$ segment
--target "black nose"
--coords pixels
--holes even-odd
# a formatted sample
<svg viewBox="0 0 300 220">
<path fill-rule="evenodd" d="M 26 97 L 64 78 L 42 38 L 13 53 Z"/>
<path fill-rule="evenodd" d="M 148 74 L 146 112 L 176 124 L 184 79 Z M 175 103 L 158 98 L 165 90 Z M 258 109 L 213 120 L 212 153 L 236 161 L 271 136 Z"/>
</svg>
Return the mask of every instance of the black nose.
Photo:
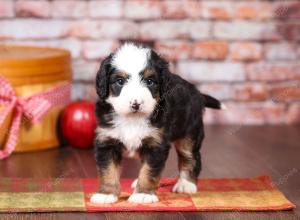
<svg viewBox="0 0 300 220">
<path fill-rule="evenodd" d="M 134 111 L 138 111 L 140 107 L 140 104 L 136 102 L 134 102 L 131 106 L 131 107 Z"/>
</svg>

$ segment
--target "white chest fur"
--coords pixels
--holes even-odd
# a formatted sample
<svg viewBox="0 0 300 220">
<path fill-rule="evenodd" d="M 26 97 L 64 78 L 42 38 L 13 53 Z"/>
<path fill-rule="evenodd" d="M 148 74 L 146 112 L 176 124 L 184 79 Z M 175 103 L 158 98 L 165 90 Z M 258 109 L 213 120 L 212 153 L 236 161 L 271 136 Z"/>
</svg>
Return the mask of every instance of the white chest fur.
<svg viewBox="0 0 300 220">
<path fill-rule="evenodd" d="M 98 128 L 97 131 L 99 140 L 104 140 L 108 138 L 113 138 L 118 140 L 123 143 L 129 152 L 129 155 L 134 153 L 141 145 L 144 138 L 148 137 L 152 137 L 156 139 L 159 137 L 159 131 L 156 127 L 151 126 L 148 120 L 142 117 L 124 117 L 116 116 L 113 121 L 113 127 L 107 128 Z"/>
</svg>

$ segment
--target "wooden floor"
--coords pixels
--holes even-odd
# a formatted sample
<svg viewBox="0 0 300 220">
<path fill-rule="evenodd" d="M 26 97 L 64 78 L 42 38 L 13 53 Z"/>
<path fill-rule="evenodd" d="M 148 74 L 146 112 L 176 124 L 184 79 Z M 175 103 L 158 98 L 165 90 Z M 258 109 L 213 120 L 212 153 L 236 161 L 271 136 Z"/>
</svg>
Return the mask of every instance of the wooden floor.
<svg viewBox="0 0 300 220">
<path fill-rule="evenodd" d="M 265 174 L 270 175 L 283 193 L 293 202 L 300 207 L 300 127 L 284 126 L 269 126 L 257 127 L 235 126 L 208 126 L 206 129 L 206 138 L 202 148 L 203 166 L 201 177 L 250 177 Z M 0 161 L 0 175 L 6 177 L 96 177 L 96 169 L 92 150 L 76 150 L 69 147 L 65 147 L 58 150 L 51 150 L 35 153 L 30 153 L 14 155 L 4 161 Z M 148 219 L 184 219 L 188 220 L 197 219 L 240 219 L 244 220 L 253 219 L 287 220 L 292 219 L 300 219 L 300 208 L 296 208 L 294 211 L 274 212 L 182 212 L 136 213 L 115 212 L 95 213 L 52 213 L 30 214 L 0 214 L 0 220 L 11 219 L 60 219 L 64 220 L 69 219 L 75 220 L 80 219 L 133 219 L 137 220 Z M 139 166 L 139 162 L 131 159 L 125 159 L 123 165 L 123 177 L 136 177 Z M 177 175 L 176 156 L 172 150 L 163 176 L 173 177 Z"/>
</svg>

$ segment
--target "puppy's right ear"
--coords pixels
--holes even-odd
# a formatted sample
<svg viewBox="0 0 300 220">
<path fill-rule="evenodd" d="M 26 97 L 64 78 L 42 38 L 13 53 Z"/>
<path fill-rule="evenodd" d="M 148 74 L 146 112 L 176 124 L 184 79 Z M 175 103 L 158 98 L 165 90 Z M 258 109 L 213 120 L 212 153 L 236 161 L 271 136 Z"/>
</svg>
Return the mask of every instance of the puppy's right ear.
<svg viewBox="0 0 300 220">
<path fill-rule="evenodd" d="M 101 100 L 105 100 L 108 96 L 109 90 L 109 78 L 112 67 L 111 66 L 111 61 L 113 54 L 111 54 L 103 60 L 97 73 L 96 78 L 96 90 L 98 95 Z"/>
</svg>

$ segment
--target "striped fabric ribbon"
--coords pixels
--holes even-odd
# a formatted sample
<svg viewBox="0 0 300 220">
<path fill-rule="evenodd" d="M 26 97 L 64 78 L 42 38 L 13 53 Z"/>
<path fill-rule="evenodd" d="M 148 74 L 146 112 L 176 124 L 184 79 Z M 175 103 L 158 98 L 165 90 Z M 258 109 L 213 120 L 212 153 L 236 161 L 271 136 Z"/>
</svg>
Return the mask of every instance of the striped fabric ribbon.
<svg viewBox="0 0 300 220">
<path fill-rule="evenodd" d="M 4 77 L 0 76 L 0 106 L 5 106 L 4 110 L 0 112 L 0 127 L 2 126 L 9 113 L 13 111 L 13 118 L 6 142 L 5 146 L 0 152 L 0 160 L 5 158 L 9 156 L 14 150 L 16 146 L 18 137 L 19 130 L 21 125 L 21 121 L 23 117 L 35 124 L 39 122 L 47 112 L 50 109 L 55 106 L 63 105 L 67 104 L 70 100 L 70 89 L 71 87 L 69 83 L 65 83 L 61 85 L 44 92 L 33 95 L 25 98 L 21 97 L 17 97 L 16 93 L 13 88 L 9 83 Z"/>
</svg>

